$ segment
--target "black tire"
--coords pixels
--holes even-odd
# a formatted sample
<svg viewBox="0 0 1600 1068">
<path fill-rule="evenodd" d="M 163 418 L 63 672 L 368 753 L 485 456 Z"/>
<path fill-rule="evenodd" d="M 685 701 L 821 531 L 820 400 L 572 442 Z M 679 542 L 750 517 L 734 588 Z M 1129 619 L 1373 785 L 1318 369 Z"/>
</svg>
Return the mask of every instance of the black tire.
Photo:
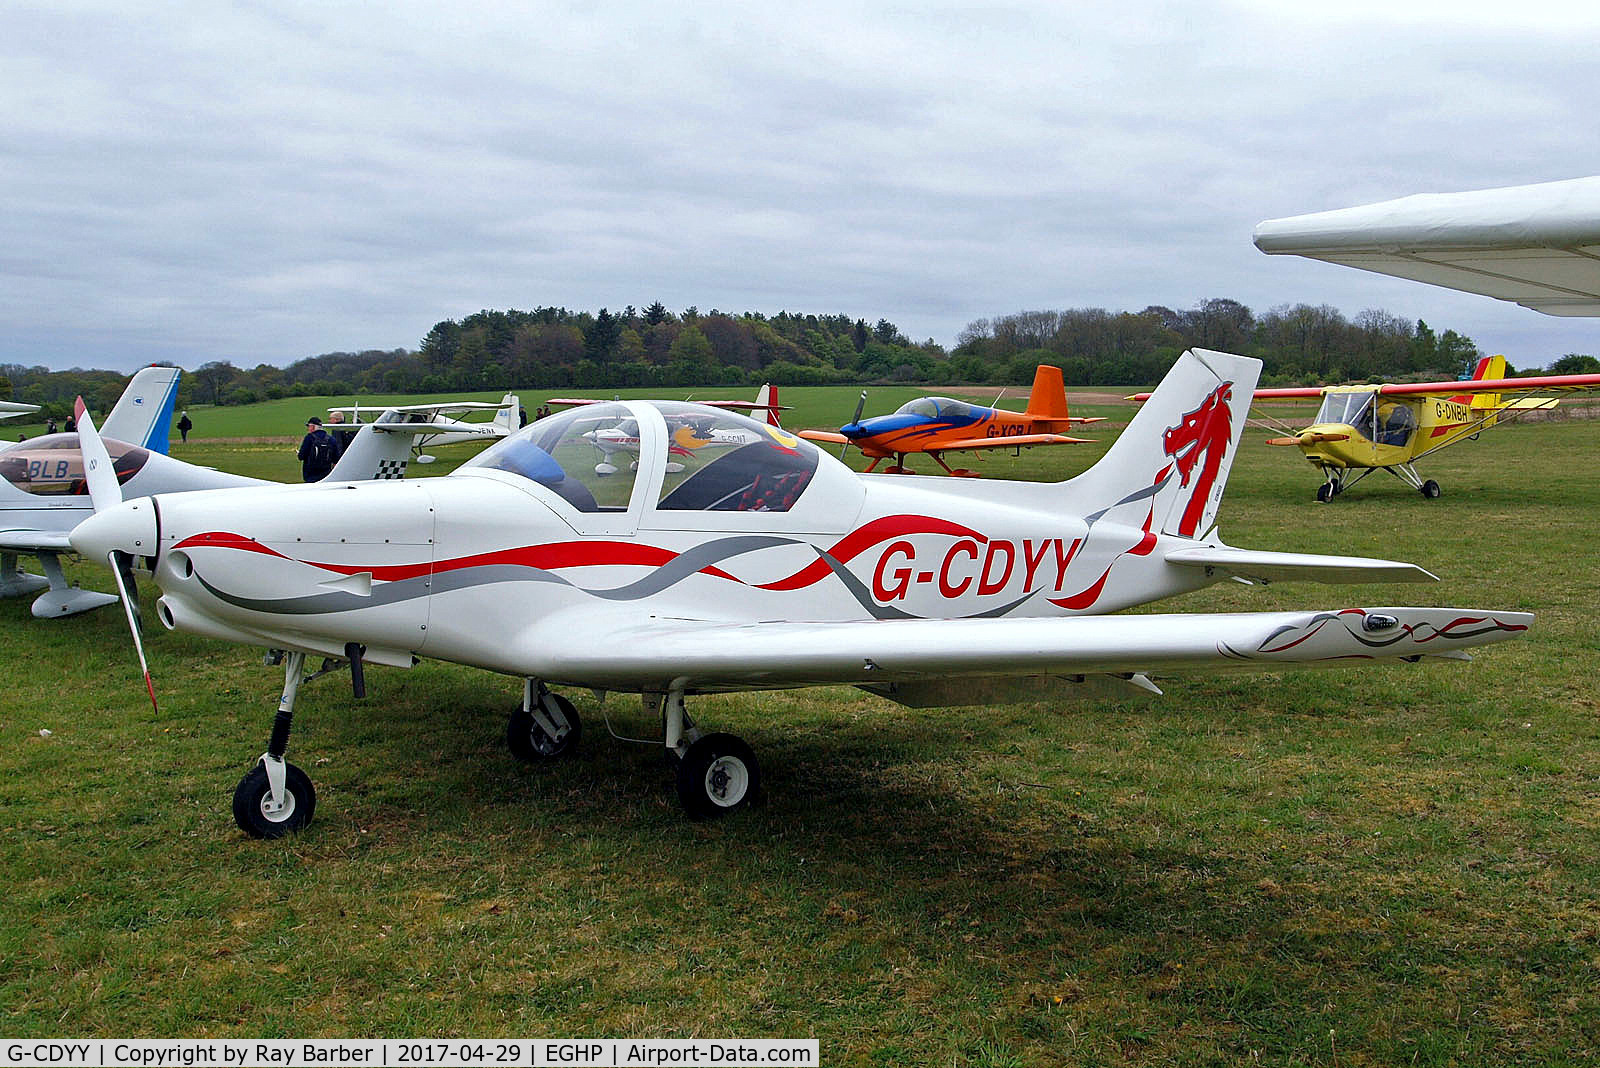
<svg viewBox="0 0 1600 1068">
<path fill-rule="evenodd" d="M 570 725 L 570 731 L 559 740 L 552 739 L 520 705 L 514 708 L 509 718 L 507 730 L 507 745 L 512 754 L 520 760 L 529 763 L 560 759 L 573 755 L 581 739 L 581 720 L 575 706 L 561 695 L 550 694 Z"/>
<path fill-rule="evenodd" d="M 723 816 L 745 806 L 757 793 L 760 783 L 759 765 L 752 750 L 742 739 L 727 733 L 715 733 L 701 737 L 687 748 L 677 770 L 677 788 L 681 804 L 690 819 L 701 820 Z"/>
<path fill-rule="evenodd" d="M 1441 496 L 1442 491 L 1439 485 L 1436 481 L 1430 479 L 1424 482 L 1421 488 L 1421 494 L 1428 499 L 1435 499 Z"/>
<path fill-rule="evenodd" d="M 1329 501 L 1333 495 L 1332 484 L 1326 482 L 1317 488 L 1316 497 L 1317 502 L 1325 503 Z"/>
<path fill-rule="evenodd" d="M 233 812 L 236 823 L 242 831 L 254 838 L 276 839 L 301 830 L 311 823 L 315 810 L 316 794 L 310 780 L 302 770 L 293 764 L 286 764 L 286 804 L 281 812 L 270 814 L 263 808 L 270 798 L 270 787 L 265 768 L 260 762 L 243 777 L 236 788 L 233 801 Z"/>
</svg>

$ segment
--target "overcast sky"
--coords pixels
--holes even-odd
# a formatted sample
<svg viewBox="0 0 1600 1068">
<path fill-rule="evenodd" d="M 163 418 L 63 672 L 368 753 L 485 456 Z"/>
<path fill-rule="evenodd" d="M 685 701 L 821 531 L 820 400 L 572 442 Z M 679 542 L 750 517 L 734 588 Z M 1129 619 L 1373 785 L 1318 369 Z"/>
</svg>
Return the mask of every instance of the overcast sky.
<svg viewBox="0 0 1600 1068">
<path fill-rule="evenodd" d="M 911 337 L 950 345 L 967 322 L 1032 308 L 1187 306 L 1227 296 L 1260 311 L 1284 303 L 1329 303 L 1352 316 L 1372 306 L 1460 331 L 1525 367 L 1574 351 L 1600 353 L 1600 322 L 1549 318 L 1502 302 L 1255 250 L 1250 235 L 1258 220 L 1403 196 L 1595 175 L 1600 5 L 1350 2 L 941 5 L 682 3 L 168 3 L 12 2 L 0 26 L 0 362 L 127 369 L 152 360 L 283 364 L 325 351 L 415 347 L 434 322 L 486 308 L 666 306 L 887 317 Z"/>
</svg>

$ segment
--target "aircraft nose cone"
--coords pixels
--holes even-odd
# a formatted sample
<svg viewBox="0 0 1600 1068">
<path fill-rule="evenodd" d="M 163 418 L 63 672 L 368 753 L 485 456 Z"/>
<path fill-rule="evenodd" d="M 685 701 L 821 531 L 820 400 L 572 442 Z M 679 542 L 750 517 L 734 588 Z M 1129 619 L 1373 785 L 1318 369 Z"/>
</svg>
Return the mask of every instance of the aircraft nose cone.
<svg viewBox="0 0 1600 1068">
<path fill-rule="evenodd" d="M 103 561 L 112 550 L 143 556 L 155 556 L 157 549 L 157 524 L 154 506 L 148 498 L 123 503 L 96 513 L 77 525 L 69 537 L 73 550 L 92 559 Z"/>
</svg>

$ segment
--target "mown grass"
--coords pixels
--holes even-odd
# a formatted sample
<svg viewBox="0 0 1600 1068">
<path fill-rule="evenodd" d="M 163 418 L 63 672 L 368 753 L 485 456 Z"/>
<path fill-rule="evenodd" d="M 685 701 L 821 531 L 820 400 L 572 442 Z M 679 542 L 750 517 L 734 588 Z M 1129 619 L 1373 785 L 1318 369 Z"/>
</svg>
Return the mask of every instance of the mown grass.
<svg viewBox="0 0 1600 1068">
<path fill-rule="evenodd" d="M 148 640 L 162 710 L 149 708 L 116 613 L 34 622 L 23 599 L 0 602 L 6 652 L 0 726 L 0 843 L 9 889 L 0 911 L 0 1010 L 15 1035 L 816 1035 L 828 1064 L 1584 1064 L 1600 1057 L 1600 686 L 1590 672 L 1596 654 L 1593 439 L 1581 423 L 1519 427 L 1439 456 L 1429 469 L 1446 493 L 1432 502 L 1379 475 L 1329 506 L 1312 503 L 1313 473 L 1297 457 L 1247 441 L 1220 517 L 1233 544 L 1414 559 L 1446 580 L 1435 587 L 1218 586 L 1159 609 L 1214 610 L 1400 603 L 1531 609 L 1540 615 L 1528 640 L 1493 647 L 1474 663 L 1174 681 L 1160 700 L 910 712 L 847 688 L 696 700 L 697 719 L 748 738 L 763 759 L 765 803 L 721 824 L 683 822 L 659 750 L 608 738 L 596 698 L 573 692 L 587 721 L 582 755 L 556 768 L 521 767 L 500 742 L 517 682 L 447 665 L 371 671 L 364 703 L 333 677 L 303 691 L 291 753 L 319 786 L 317 823 L 292 841 L 254 842 L 232 827 L 230 789 L 264 745 L 282 676 L 253 651 L 164 631 Z M 991 457 L 982 470 L 1054 478 L 1092 461 L 1102 445 Z M 280 448 L 189 446 L 224 468 L 270 470 Z M 649 735 L 633 700 L 606 699 L 619 734 Z M 82 581 L 105 589 L 109 576 L 82 565 Z"/>
</svg>

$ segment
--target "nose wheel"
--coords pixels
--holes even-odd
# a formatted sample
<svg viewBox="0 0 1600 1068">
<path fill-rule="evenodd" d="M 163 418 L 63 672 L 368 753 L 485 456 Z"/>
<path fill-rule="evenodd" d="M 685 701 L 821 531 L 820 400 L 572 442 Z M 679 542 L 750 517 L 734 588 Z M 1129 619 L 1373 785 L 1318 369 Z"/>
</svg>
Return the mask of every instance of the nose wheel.
<svg viewBox="0 0 1600 1068">
<path fill-rule="evenodd" d="M 279 838 L 302 829 L 312 821 L 317 797 L 311 781 L 299 767 L 279 760 L 283 781 L 276 795 L 269 777 L 268 758 L 261 762 L 242 778 L 234 792 L 233 811 L 236 824 L 251 837 L 269 839 Z"/>
</svg>

